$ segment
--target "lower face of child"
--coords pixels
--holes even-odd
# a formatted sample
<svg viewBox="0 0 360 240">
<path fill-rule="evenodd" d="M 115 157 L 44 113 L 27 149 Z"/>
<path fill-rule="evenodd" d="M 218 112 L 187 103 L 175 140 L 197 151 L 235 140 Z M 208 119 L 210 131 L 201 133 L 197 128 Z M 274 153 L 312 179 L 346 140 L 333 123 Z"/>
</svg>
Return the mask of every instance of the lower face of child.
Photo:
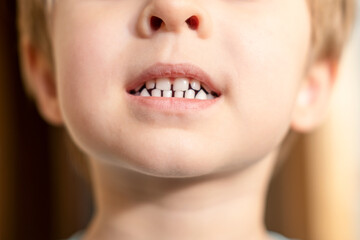
<svg viewBox="0 0 360 240">
<path fill-rule="evenodd" d="M 294 108 L 302 80 L 310 46 L 311 25 L 307 4 L 304 0 L 285 1 L 281 0 L 231 1 L 207 0 L 185 1 L 85 1 L 61 0 L 54 7 L 51 35 L 53 44 L 59 101 L 63 121 L 75 142 L 90 158 L 102 163 L 154 176 L 182 178 L 209 175 L 243 168 L 268 157 L 277 150 L 292 124 Z"/>
</svg>

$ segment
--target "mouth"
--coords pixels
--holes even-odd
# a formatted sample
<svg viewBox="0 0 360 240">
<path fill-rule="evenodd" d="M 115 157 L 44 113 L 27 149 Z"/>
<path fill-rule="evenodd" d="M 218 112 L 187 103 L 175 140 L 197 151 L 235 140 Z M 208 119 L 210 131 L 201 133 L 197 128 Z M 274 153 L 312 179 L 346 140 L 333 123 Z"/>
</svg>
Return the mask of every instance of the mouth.
<svg viewBox="0 0 360 240">
<path fill-rule="evenodd" d="M 204 100 L 202 101 L 211 100 L 220 97 L 220 91 L 214 87 L 208 75 L 200 69 L 192 65 L 186 64 L 179 64 L 175 65 L 165 64 L 157 64 L 144 71 L 128 88 L 127 92 L 133 96 L 146 98 L 147 97 L 166 98 L 187 99 Z"/>
</svg>

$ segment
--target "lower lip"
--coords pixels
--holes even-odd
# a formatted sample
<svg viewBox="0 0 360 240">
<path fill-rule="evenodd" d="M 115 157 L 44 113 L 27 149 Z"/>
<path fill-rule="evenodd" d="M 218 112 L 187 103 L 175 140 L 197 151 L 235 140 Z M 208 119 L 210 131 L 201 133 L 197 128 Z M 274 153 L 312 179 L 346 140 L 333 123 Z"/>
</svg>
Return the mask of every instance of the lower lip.
<svg viewBox="0 0 360 240">
<path fill-rule="evenodd" d="M 171 113 L 183 113 L 202 110 L 209 108 L 214 105 L 219 101 L 220 97 L 214 98 L 216 99 L 205 100 L 178 98 L 152 97 L 148 97 L 136 96 L 129 94 L 126 95 L 131 103 L 136 105 L 145 107 L 154 110 Z"/>
</svg>

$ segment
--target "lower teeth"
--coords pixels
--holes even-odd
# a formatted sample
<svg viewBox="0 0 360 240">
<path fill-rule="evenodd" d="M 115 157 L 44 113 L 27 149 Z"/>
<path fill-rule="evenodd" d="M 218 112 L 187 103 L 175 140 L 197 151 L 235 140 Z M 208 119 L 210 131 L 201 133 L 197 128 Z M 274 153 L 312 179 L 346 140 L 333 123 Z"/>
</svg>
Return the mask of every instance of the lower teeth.
<svg viewBox="0 0 360 240">
<path fill-rule="evenodd" d="M 198 91 L 191 90 L 183 91 L 175 91 L 175 92 L 171 90 L 167 91 L 163 91 L 158 89 L 147 90 L 146 88 L 143 88 L 142 91 L 135 92 L 131 92 L 129 93 L 135 96 L 150 97 L 150 96 L 155 97 L 160 97 L 171 98 L 173 97 L 178 98 L 195 99 L 202 100 L 206 100 L 213 99 L 217 97 L 215 94 L 209 94 L 211 93 L 206 94 L 206 92 L 202 90 Z"/>
<path fill-rule="evenodd" d="M 152 96 L 153 97 L 164 97 L 169 98 L 173 97 L 178 98 L 195 99 L 202 100 L 209 100 L 218 97 L 217 93 L 212 92 L 210 93 L 207 91 L 202 87 L 198 90 L 195 90 L 191 88 L 185 91 L 162 90 L 155 88 L 151 89 L 147 89 L 145 83 L 142 87 L 138 87 L 137 89 L 130 91 L 130 94 L 137 96 L 148 97 Z"/>
</svg>

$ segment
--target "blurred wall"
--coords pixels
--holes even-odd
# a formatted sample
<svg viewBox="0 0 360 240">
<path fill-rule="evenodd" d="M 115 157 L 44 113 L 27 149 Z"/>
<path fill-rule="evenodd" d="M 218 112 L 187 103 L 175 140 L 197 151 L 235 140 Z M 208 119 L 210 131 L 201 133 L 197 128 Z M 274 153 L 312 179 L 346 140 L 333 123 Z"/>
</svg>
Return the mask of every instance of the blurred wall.
<svg viewBox="0 0 360 240">
<path fill-rule="evenodd" d="M 15 166 L 13 161 L 15 148 L 14 139 L 12 111 L 13 110 L 10 104 L 11 97 L 10 88 L 6 81 L 11 80 L 11 73 L 7 68 L 7 47 L 9 43 L 7 38 L 0 38 L 0 239 L 14 239 L 14 220 L 13 213 L 15 196 L 14 189 L 15 191 L 14 178 L 14 170 Z M 0 36 L 7 34 L 7 30 L 3 23 L 0 26 Z M 0 22 L 6 22 L 6 20 L 0 12 Z"/>
<path fill-rule="evenodd" d="M 49 239 L 51 229 L 49 220 L 50 214 L 50 197 L 49 166 L 47 138 L 47 127 L 39 117 L 32 103 L 27 99 L 22 90 L 18 67 L 16 34 L 14 17 L 15 11 L 15 1 L 1 1 L 0 6 L 0 49 L 1 53 L 0 58 L 0 117 L 1 121 L 0 148 L 0 239 Z"/>
</svg>

